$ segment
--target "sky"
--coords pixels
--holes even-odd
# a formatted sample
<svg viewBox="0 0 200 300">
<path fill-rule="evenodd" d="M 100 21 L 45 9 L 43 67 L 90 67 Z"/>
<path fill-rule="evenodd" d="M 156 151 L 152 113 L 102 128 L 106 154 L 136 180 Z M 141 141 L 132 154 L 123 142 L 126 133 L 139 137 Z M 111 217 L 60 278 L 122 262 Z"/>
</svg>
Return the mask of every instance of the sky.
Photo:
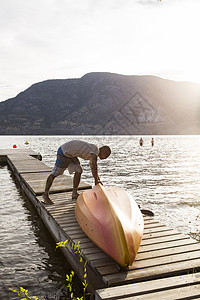
<svg viewBox="0 0 200 300">
<path fill-rule="evenodd" d="M 14 97 L 35 83 L 50 79 L 80 78 L 87 73 L 94 72 L 108 72 L 126 75 L 153 75 L 177 81 L 188 81 L 200 83 L 200 41 L 199 36 L 200 20 L 199 16 L 200 8 L 200 0 L 65 0 L 0 0 L 0 101 Z"/>
</svg>

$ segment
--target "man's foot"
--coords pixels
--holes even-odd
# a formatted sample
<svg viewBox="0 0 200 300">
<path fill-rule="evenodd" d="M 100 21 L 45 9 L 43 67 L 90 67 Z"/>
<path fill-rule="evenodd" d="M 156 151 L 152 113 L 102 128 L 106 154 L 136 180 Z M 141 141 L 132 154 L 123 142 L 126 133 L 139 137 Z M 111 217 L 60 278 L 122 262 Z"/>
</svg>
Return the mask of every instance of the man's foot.
<svg viewBox="0 0 200 300">
<path fill-rule="evenodd" d="M 51 205 L 55 203 L 50 199 L 48 195 L 44 194 L 42 196 L 43 200 L 42 203 L 46 204 L 50 204 Z"/>
<path fill-rule="evenodd" d="M 77 193 L 73 193 L 72 196 L 72 200 L 76 200 L 78 198 L 79 194 L 76 192 Z"/>
</svg>

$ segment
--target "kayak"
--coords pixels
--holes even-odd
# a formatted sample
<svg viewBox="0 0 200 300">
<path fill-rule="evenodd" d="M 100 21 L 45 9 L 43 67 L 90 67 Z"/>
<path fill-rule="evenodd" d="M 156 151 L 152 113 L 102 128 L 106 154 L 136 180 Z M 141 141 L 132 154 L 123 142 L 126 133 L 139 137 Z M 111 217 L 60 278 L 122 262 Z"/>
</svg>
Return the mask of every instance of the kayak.
<svg viewBox="0 0 200 300">
<path fill-rule="evenodd" d="M 90 190 L 86 190 L 78 196 L 75 208 L 75 212 L 77 220 L 82 229 L 86 234 L 95 244 L 116 261 L 119 265 L 124 266 L 132 265 L 140 246 L 144 228 L 143 217 L 138 206 L 132 196 L 122 189 L 117 187 L 105 187 L 99 184 Z"/>
</svg>

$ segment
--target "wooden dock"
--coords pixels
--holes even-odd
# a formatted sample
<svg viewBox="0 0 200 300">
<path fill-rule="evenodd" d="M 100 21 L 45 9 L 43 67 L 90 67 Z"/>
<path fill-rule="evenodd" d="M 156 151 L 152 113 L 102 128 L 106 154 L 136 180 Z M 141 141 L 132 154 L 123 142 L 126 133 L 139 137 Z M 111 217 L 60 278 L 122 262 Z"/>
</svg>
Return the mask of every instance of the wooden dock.
<svg viewBox="0 0 200 300">
<path fill-rule="evenodd" d="M 200 298 L 200 273 L 195 273 L 200 271 L 200 245 L 197 241 L 170 228 L 169 228 L 150 217 L 144 215 L 144 219 L 145 229 L 141 245 L 136 259 L 131 267 L 127 270 L 120 269 L 118 265 L 92 242 L 84 233 L 76 220 L 74 210 L 76 202 L 71 200 L 72 182 L 72 177 L 63 175 L 55 179 L 51 191 L 51 199 L 56 203 L 53 205 L 45 205 L 41 203 L 42 198 L 41 196 L 44 191 L 46 179 L 52 170 L 42 162 L 40 155 L 30 150 L 14 149 L 11 150 L 0 150 L 0 162 L 7 163 L 20 184 L 21 187 L 32 202 L 36 208 L 39 214 L 54 238 L 56 242 L 64 241 L 68 239 L 74 243 L 80 243 L 80 247 L 84 261 L 87 261 L 87 272 L 88 276 L 89 290 L 96 300 L 105 299 L 180 299 L 186 299 L 186 295 L 192 299 Z M 84 264 L 80 263 L 78 255 L 74 253 L 69 244 L 67 247 L 61 249 L 74 270 L 79 277 L 83 282 L 84 270 Z M 79 187 L 80 191 L 91 188 L 87 183 L 81 182 Z"/>
</svg>

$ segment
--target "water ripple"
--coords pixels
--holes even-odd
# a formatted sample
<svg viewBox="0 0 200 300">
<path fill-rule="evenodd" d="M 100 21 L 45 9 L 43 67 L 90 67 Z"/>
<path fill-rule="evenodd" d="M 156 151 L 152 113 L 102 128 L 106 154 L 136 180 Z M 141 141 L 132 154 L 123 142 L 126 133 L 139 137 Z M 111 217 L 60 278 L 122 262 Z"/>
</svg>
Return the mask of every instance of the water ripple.
<svg viewBox="0 0 200 300">
<path fill-rule="evenodd" d="M 99 161 L 99 175 L 105 186 L 118 186 L 128 191 L 142 208 L 152 210 L 156 218 L 166 225 L 188 235 L 200 240 L 200 162 L 199 158 L 200 136 L 160 136 L 154 137 L 155 143 L 154 147 L 151 146 L 151 136 L 143 136 L 144 143 L 143 147 L 139 146 L 139 136 L 110 136 L 94 137 L 82 136 L 76 137 L 99 145 L 108 144 L 112 150 L 111 156 L 106 160 Z M 16 187 L 12 177 L 6 166 L 0 166 L 0 179 L 2 183 L 0 191 L 1 204 L 0 209 L 0 224 L 1 228 L 0 241 L 0 273 L 4 275 L 2 279 L 7 280 L 15 286 L 21 285 L 30 289 L 33 295 L 39 295 L 41 299 L 61 299 L 65 292 L 65 273 L 69 266 L 63 267 L 64 263 L 62 255 L 55 251 L 55 244 L 30 202 L 24 197 Z M 67 136 L 50 137 L 46 136 L 32 136 L 28 137 L 11 136 L 7 137 L 0 137 L 0 148 L 9 149 L 13 144 L 17 144 L 18 148 L 30 148 L 42 154 L 44 163 L 51 167 L 54 165 L 57 148 L 63 143 L 74 138 Z M 83 167 L 82 179 L 90 184 L 94 184 L 88 162 L 81 160 Z M 8 285 L 4 280 L 0 288 L 0 295 L 6 299 L 12 299 L 12 295 L 8 291 Z M 26 140 L 30 141 L 28 147 L 24 144 Z"/>
</svg>

